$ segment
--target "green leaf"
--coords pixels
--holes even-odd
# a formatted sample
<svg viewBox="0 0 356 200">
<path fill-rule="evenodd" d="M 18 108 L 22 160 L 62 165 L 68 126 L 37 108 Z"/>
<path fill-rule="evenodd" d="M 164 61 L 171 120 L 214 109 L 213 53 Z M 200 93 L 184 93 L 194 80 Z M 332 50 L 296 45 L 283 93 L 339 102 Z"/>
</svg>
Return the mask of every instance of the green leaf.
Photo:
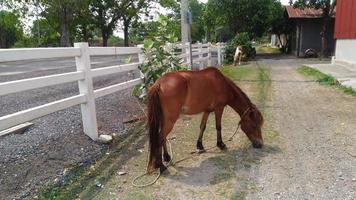
<svg viewBox="0 0 356 200">
<path fill-rule="evenodd" d="M 145 39 L 144 42 L 144 47 L 147 51 L 147 49 L 151 49 L 153 47 L 154 43 L 151 39 Z"/>
</svg>

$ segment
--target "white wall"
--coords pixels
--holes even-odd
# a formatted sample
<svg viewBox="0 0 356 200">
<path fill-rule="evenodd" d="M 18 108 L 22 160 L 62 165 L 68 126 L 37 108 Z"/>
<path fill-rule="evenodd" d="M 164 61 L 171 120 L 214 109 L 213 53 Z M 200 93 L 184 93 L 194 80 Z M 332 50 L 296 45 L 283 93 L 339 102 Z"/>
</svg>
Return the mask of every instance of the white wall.
<svg viewBox="0 0 356 200">
<path fill-rule="evenodd" d="M 335 60 L 345 62 L 356 65 L 356 38 L 354 39 L 337 39 L 336 44 Z"/>
</svg>

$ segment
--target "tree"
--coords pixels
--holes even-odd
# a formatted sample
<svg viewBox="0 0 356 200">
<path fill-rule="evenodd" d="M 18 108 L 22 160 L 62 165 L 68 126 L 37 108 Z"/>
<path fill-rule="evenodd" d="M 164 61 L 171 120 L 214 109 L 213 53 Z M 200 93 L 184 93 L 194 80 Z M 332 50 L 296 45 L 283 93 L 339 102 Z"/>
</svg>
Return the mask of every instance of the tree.
<svg viewBox="0 0 356 200">
<path fill-rule="evenodd" d="M 59 42 L 58 42 L 60 37 L 59 33 L 55 30 L 47 20 L 48 19 L 42 18 L 44 19 L 35 20 L 31 29 L 31 34 L 33 38 L 37 37 L 38 31 L 39 29 L 39 46 L 50 46 L 54 47 L 55 46 L 59 46 Z"/>
<path fill-rule="evenodd" d="M 274 1 L 272 8 L 272 12 L 270 20 L 271 27 L 270 32 L 277 35 L 279 41 L 282 46 L 282 51 L 286 54 L 288 50 L 287 48 L 289 44 L 290 40 L 289 35 L 293 28 L 291 24 L 285 16 L 285 10 L 281 4 L 280 2 L 276 1 L 275 3 Z M 287 40 L 286 43 L 282 43 L 281 36 L 281 35 L 285 35 Z"/>
<path fill-rule="evenodd" d="M 145 0 L 130 0 L 127 9 L 123 10 L 123 14 L 122 19 L 123 19 L 124 37 L 124 44 L 125 46 L 129 46 L 129 29 L 132 23 L 132 21 L 137 20 L 138 20 L 139 16 L 145 8 L 148 8 L 149 2 Z"/>
<path fill-rule="evenodd" d="M 218 26 L 223 27 L 226 25 L 232 31 L 233 35 L 239 32 L 245 32 L 249 33 L 250 37 L 260 37 L 267 31 L 270 26 L 270 20 L 272 13 L 272 8 L 274 4 L 277 0 L 253 0 L 255 1 L 247 0 L 209 0 L 208 3 L 214 13 L 213 16 L 216 16 L 220 18 Z"/>
<path fill-rule="evenodd" d="M 327 26 L 329 22 L 334 14 L 336 6 L 336 0 L 298 0 L 294 2 L 294 7 L 305 8 L 305 7 L 317 9 L 322 9 L 322 26 L 320 34 L 321 36 L 321 41 L 322 45 L 321 50 L 321 55 L 323 56 L 327 56 L 328 54 L 327 49 L 328 49 L 327 45 L 328 43 L 326 35 Z"/>
<path fill-rule="evenodd" d="M 78 11 L 84 8 L 88 9 L 89 3 L 90 0 L 83 0 L 79 1 L 75 0 L 25 0 L 27 1 L 19 0 L 8 0 L 1 4 L 22 14 L 22 17 L 25 18 L 35 15 L 39 15 L 45 18 L 50 25 L 60 34 L 59 41 L 60 46 L 71 46 L 72 41 L 75 30 L 75 26 L 74 22 L 76 17 L 79 16 Z"/>
<path fill-rule="evenodd" d="M 129 8 L 130 4 L 130 0 L 123 0 L 119 1 L 115 0 L 104 0 L 106 1 L 98 0 L 93 0 L 90 5 L 91 10 L 91 14 L 94 24 L 101 30 L 101 34 L 103 42 L 103 46 L 107 46 L 109 37 L 112 35 L 114 30 L 117 26 L 118 20 L 121 19 L 125 10 Z"/>
<path fill-rule="evenodd" d="M 74 0 L 55 0 L 57 1 L 49 0 L 33 0 L 34 6 L 41 4 L 44 9 L 41 15 L 47 19 L 51 26 L 58 30 L 60 34 L 60 38 L 59 45 L 63 47 L 67 47 L 71 46 L 70 33 L 73 26 L 75 12 L 79 5 L 85 1 L 78 2 Z"/>
<path fill-rule="evenodd" d="M 70 30 L 74 32 L 73 33 L 75 41 L 78 41 L 89 42 L 94 40 L 94 36 L 96 36 L 98 30 L 91 16 L 91 13 L 89 8 L 90 2 L 90 0 L 86 0 L 86 2 L 82 3 L 81 4 L 76 10 L 73 24 L 73 28 Z"/>
<path fill-rule="evenodd" d="M 191 10 L 192 18 L 192 22 L 191 33 L 192 41 L 202 41 L 205 35 L 204 22 L 204 4 L 199 2 L 198 0 L 190 0 L 188 1 L 190 12 Z"/>
<path fill-rule="evenodd" d="M 129 31 L 129 40 L 134 41 L 140 41 L 140 42 L 144 41 L 145 37 L 147 37 L 149 33 L 151 33 L 157 30 L 159 26 L 159 23 L 155 21 L 145 22 L 135 21 Z"/>
<path fill-rule="evenodd" d="M 23 32 L 21 23 L 18 16 L 16 14 L 6 11 L 2 10 L 4 11 L 0 11 L 0 48 L 10 48 L 18 40 L 23 36 Z"/>
</svg>

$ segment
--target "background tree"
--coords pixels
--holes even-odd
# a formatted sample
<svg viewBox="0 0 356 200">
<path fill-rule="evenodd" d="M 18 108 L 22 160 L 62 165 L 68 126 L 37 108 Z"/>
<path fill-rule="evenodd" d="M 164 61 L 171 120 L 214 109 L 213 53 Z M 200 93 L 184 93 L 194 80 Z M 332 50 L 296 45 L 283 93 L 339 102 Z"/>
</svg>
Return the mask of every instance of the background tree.
<svg viewBox="0 0 356 200">
<path fill-rule="evenodd" d="M 204 21 L 204 4 L 199 2 L 198 0 L 189 0 L 188 3 L 188 5 L 192 15 L 192 23 L 191 32 L 192 42 L 201 41 L 203 40 L 205 36 Z"/>
<path fill-rule="evenodd" d="M 0 10 L 0 48 L 9 48 L 13 45 L 14 45 L 17 40 L 21 39 L 22 35 L 23 37 L 23 32 L 21 23 L 19 19 L 18 15 L 15 14 L 7 11 L 2 10 L 1 12 Z"/>
<path fill-rule="evenodd" d="M 321 55 L 326 57 L 328 54 L 327 49 L 328 49 L 327 45 L 328 43 L 327 39 L 326 34 L 327 27 L 331 19 L 334 14 L 336 6 L 336 0 L 296 0 L 294 3 L 294 7 L 305 8 L 305 7 L 317 9 L 322 9 L 322 26 L 320 34 L 321 36 L 321 41 L 322 45 L 321 50 Z"/>
<path fill-rule="evenodd" d="M 149 33 L 151 33 L 157 30 L 159 25 L 159 23 L 155 21 L 146 22 L 136 21 L 135 21 L 132 26 L 129 30 L 129 40 L 135 42 L 140 42 L 144 41 L 145 37 L 149 35 Z"/>
<path fill-rule="evenodd" d="M 37 6 L 41 4 L 44 9 L 41 15 L 46 18 L 49 23 L 58 30 L 60 37 L 60 43 L 59 41 L 60 46 L 65 47 L 71 46 L 71 29 L 73 29 L 75 13 L 80 6 L 87 1 L 65 0 L 33 0 L 34 5 Z"/>
<path fill-rule="evenodd" d="M 270 20 L 271 28 L 270 26 L 270 31 L 272 34 L 276 34 L 279 41 L 281 45 L 281 48 L 284 53 L 288 53 L 288 46 L 290 42 L 290 38 L 289 34 L 291 33 L 293 27 L 292 26 L 285 15 L 285 10 L 281 3 L 277 1 L 273 2 L 271 10 L 272 10 L 272 12 Z M 281 38 L 282 34 L 286 37 L 286 41 L 284 44 Z"/>
<path fill-rule="evenodd" d="M 225 30 L 228 29 L 224 27 L 228 27 L 232 34 L 228 37 L 233 37 L 236 33 L 241 32 L 245 32 L 249 33 L 250 38 L 254 38 L 261 37 L 265 33 L 266 33 L 270 26 L 272 11 L 275 2 L 279 0 L 256 0 L 252 1 L 248 0 L 209 0 L 208 5 L 214 13 L 213 16 L 219 16 L 220 20 L 217 28 L 222 27 L 221 30 L 226 34 Z"/>
<path fill-rule="evenodd" d="M 36 19 L 33 23 L 33 25 L 31 28 L 31 34 L 34 40 L 38 39 L 38 29 L 39 31 L 39 46 L 49 46 L 54 47 L 59 46 L 59 42 L 60 35 L 51 25 L 48 21 L 47 19 L 43 18 L 37 21 Z"/>
<path fill-rule="evenodd" d="M 98 0 L 93 0 L 90 5 L 92 18 L 95 25 L 101 30 L 102 42 L 103 46 L 107 46 L 109 37 L 113 34 L 114 31 L 117 26 L 118 21 L 123 15 L 126 9 L 128 9 L 130 5 L 130 0 L 124 0 L 120 1 L 114 0 L 108 0 L 104 1 Z"/>
<path fill-rule="evenodd" d="M 122 18 L 123 22 L 124 40 L 124 46 L 129 46 L 129 29 L 133 22 L 133 21 L 137 21 L 140 17 L 139 15 L 144 13 L 145 9 L 147 9 L 149 4 L 149 2 L 145 0 L 130 0 L 127 9 L 123 10 L 123 14 Z"/>
<path fill-rule="evenodd" d="M 89 42 L 93 41 L 98 29 L 95 25 L 93 20 L 91 16 L 91 13 L 89 8 L 91 0 L 86 0 L 83 2 L 77 7 L 73 24 L 74 28 L 72 29 L 75 41 L 79 42 L 77 41 Z"/>
</svg>

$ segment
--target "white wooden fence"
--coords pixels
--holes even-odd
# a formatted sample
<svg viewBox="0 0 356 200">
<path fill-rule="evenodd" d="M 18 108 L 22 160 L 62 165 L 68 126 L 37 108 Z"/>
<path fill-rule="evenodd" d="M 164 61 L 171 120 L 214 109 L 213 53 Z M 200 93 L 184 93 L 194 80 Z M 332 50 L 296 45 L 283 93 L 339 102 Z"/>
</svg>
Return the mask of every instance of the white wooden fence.
<svg viewBox="0 0 356 200">
<path fill-rule="evenodd" d="M 53 58 L 71 57 L 75 57 L 77 70 L 74 72 L 45 76 L 0 83 L 0 96 L 60 84 L 74 82 L 78 81 L 79 90 L 79 94 L 77 95 L 18 112 L 0 117 L 0 131 L 4 130 L 55 112 L 80 104 L 84 131 L 84 133 L 94 140 L 98 139 L 98 132 L 95 103 L 95 99 L 100 97 L 132 87 L 142 82 L 142 77 L 96 90 L 93 89 L 93 78 L 121 72 L 136 70 L 141 63 L 144 62 L 141 48 L 137 47 L 89 47 L 87 43 L 75 43 L 74 48 L 46 48 L 24 49 L 4 49 L 0 50 L 0 62 L 6 62 L 23 60 Z M 186 44 L 182 45 L 176 44 L 175 47 L 184 50 L 179 55 L 191 69 L 195 63 L 199 63 L 199 70 L 206 66 L 210 66 L 213 59 L 213 52 L 217 53 L 217 61 L 218 65 L 222 65 L 224 54 L 224 44 L 210 45 L 212 44 Z M 136 53 L 139 57 L 139 62 L 99 68 L 91 69 L 90 56 L 119 55 L 131 55 Z M 207 61 L 207 65 L 203 64 Z"/>
</svg>

